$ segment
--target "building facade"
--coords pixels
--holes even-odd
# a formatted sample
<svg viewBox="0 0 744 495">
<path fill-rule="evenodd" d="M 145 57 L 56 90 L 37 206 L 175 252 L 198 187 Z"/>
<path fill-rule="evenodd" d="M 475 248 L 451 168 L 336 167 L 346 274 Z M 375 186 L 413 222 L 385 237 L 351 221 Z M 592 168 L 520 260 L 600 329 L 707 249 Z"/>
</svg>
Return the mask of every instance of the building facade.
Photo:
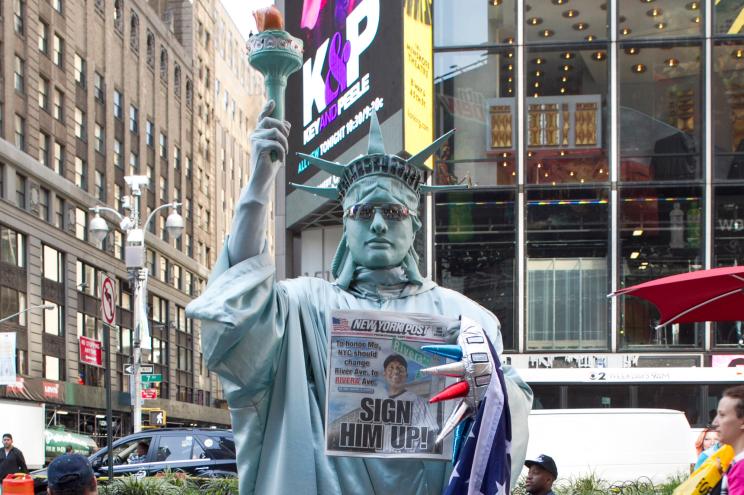
<svg viewBox="0 0 744 495">
<path fill-rule="evenodd" d="M 162 204 L 180 201 L 186 229 L 180 239 L 169 239 L 165 226 L 168 210 L 155 215 L 146 232 L 149 318 L 152 350 L 144 357 L 164 379 L 157 387 L 158 399 L 146 402 L 145 407 L 165 408 L 173 424 L 230 425 L 217 378 L 208 372 L 201 357 L 199 327 L 185 317 L 185 305 L 202 290 L 223 236 L 216 234 L 217 186 L 214 91 L 216 21 L 226 15 L 218 1 L 102 1 L 57 0 L 36 2 L 2 2 L 0 44 L 2 88 L 0 95 L 0 268 L 0 318 L 44 303 L 52 309 L 32 309 L 0 325 L 0 331 L 17 333 L 17 384 L 0 388 L 0 396 L 46 402 L 49 423 L 92 435 L 106 433 L 100 415 L 104 408 L 103 369 L 80 362 L 78 340 L 82 336 L 101 341 L 104 329 L 100 315 L 99 275 L 105 272 L 117 277 L 119 293 L 117 324 L 111 331 L 116 436 L 131 432 L 129 381 L 122 368 L 131 360 L 133 299 L 123 259 L 124 237 L 112 215 L 104 215 L 114 227 L 100 246 L 88 238 L 89 208 L 102 204 L 122 212 L 129 193 L 124 176 L 146 174 L 150 182 L 139 203 L 144 216 Z M 248 123 L 255 121 L 255 103 L 238 88 L 233 105 Z M 243 178 L 248 176 L 247 133 L 235 133 L 234 144 L 245 153 L 236 167 Z M 243 64 L 244 78 L 253 77 Z"/>
<path fill-rule="evenodd" d="M 659 277 L 699 269 L 740 264 L 744 255 L 744 175 L 742 167 L 742 77 L 744 65 L 744 1 L 617 0 L 602 2 L 571 0 L 504 0 L 452 2 L 415 2 L 423 13 L 433 16 L 433 101 L 437 134 L 454 128 L 458 131 L 434 163 L 433 184 L 472 184 L 468 191 L 438 195 L 424 208 L 428 225 L 419 238 L 420 250 L 432 279 L 477 301 L 500 317 L 507 361 L 519 368 L 536 392 L 536 407 L 665 407 L 685 411 L 692 425 L 708 424 L 722 389 L 744 376 L 728 366 L 741 362 L 744 352 L 743 322 L 673 325 L 657 331 L 658 313 L 652 305 L 634 297 L 607 298 L 612 291 Z M 329 277 L 330 260 L 340 233 L 340 214 L 332 205 L 314 203 L 287 222 L 295 249 L 293 273 Z M 289 191 L 286 210 L 301 204 L 298 191 Z M 387 151 L 402 150 L 393 130 Z M 382 123 L 400 130 L 397 113 Z M 355 153 L 323 156 L 347 162 Z"/>
</svg>

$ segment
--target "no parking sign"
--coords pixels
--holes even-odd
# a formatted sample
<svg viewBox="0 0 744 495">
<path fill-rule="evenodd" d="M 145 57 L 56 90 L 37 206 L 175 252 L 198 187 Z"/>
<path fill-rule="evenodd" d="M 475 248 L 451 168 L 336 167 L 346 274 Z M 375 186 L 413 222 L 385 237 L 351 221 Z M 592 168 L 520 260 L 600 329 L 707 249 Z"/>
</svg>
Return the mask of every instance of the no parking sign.
<svg viewBox="0 0 744 495">
<path fill-rule="evenodd" d="M 101 312 L 101 316 L 105 324 L 113 327 L 116 323 L 116 303 L 117 299 L 116 294 L 116 282 L 114 277 L 104 273 L 105 274 L 101 274 L 100 281 Z"/>
</svg>

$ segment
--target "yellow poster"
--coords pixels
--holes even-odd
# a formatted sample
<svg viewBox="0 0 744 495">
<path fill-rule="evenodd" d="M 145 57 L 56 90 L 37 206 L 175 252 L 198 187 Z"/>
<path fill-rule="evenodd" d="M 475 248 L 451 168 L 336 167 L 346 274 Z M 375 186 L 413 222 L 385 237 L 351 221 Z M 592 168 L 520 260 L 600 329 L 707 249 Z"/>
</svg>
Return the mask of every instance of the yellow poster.
<svg viewBox="0 0 744 495">
<path fill-rule="evenodd" d="M 404 34 L 403 38 L 404 54 L 404 147 L 407 152 L 414 154 L 423 149 L 433 141 L 433 73 L 432 6 L 431 0 L 404 0 Z M 434 160 L 430 157 L 425 164 L 431 169 Z"/>
</svg>

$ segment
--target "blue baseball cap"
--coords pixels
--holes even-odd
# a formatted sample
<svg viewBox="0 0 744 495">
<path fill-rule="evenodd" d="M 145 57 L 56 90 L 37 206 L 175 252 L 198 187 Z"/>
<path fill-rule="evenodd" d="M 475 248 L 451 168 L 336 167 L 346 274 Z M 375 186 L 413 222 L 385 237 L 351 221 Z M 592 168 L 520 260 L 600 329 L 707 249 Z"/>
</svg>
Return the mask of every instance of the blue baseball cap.
<svg viewBox="0 0 744 495">
<path fill-rule="evenodd" d="M 90 485 L 94 477 L 94 473 L 87 458 L 79 454 L 64 454 L 59 456 L 50 463 L 47 470 L 48 483 L 50 488 L 59 490 L 64 489 L 71 489 L 88 486 Z"/>
</svg>

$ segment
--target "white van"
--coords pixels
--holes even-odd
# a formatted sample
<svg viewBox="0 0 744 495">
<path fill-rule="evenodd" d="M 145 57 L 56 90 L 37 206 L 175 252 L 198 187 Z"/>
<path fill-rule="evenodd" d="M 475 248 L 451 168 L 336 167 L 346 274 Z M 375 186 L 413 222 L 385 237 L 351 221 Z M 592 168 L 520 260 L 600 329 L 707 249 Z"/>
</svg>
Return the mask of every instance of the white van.
<svg viewBox="0 0 744 495">
<path fill-rule="evenodd" d="M 592 473 L 599 478 L 611 482 L 622 482 L 648 478 L 658 483 L 676 474 L 689 472 L 696 459 L 696 454 L 689 424 L 684 414 L 680 411 L 661 409 L 567 409 L 563 410 L 533 410 L 529 418 L 530 435 L 526 459 L 533 459 L 542 453 L 553 457 L 557 465 L 560 479 L 575 479 Z"/>
</svg>

